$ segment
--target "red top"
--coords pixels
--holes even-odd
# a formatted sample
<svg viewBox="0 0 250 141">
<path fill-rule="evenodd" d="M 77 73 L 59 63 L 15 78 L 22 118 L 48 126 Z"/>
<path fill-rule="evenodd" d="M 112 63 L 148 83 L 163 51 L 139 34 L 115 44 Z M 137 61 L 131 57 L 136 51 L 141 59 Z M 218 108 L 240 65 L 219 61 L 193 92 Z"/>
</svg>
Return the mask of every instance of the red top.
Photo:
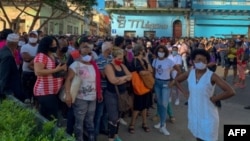
<svg viewBox="0 0 250 141">
<path fill-rule="evenodd" d="M 237 54 L 237 64 L 241 65 L 242 64 L 247 64 L 247 61 L 242 61 L 241 63 L 241 59 L 244 54 L 245 50 L 244 48 L 239 48 L 237 51 L 236 56 Z"/>
<path fill-rule="evenodd" d="M 63 78 L 54 78 L 51 73 L 50 75 L 44 76 L 37 76 L 37 78 L 36 82 L 34 86 L 34 95 L 37 96 L 42 96 L 52 94 L 57 94 L 62 86 L 63 80 Z M 40 54 L 37 54 L 34 60 L 34 63 L 42 63 L 44 64 L 46 69 L 54 69 L 56 68 L 55 63 L 53 60 L 46 55 L 42 53 L 38 53 Z"/>
</svg>

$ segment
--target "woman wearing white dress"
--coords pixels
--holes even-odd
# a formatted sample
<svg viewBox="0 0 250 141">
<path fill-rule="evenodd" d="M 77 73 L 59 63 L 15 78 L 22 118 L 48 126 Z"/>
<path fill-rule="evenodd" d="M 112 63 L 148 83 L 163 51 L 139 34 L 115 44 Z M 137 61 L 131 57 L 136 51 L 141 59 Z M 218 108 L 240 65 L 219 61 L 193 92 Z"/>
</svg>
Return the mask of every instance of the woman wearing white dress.
<svg viewBox="0 0 250 141">
<path fill-rule="evenodd" d="M 203 49 L 197 49 L 191 54 L 191 58 L 194 64 L 194 68 L 189 71 L 182 74 L 176 77 L 172 84 L 175 84 L 183 93 L 188 99 L 188 127 L 192 134 L 196 137 L 197 141 L 214 141 L 218 140 L 219 119 L 218 110 L 216 106 L 216 101 L 223 100 L 229 98 L 235 94 L 235 92 L 226 81 L 222 80 L 217 74 L 207 69 L 207 64 L 209 63 L 210 57 L 209 53 Z M 223 90 L 220 94 L 214 95 L 214 91 L 216 85 Z M 185 90 L 181 84 L 179 84 L 185 80 L 187 80 L 188 84 L 188 90 Z"/>
</svg>

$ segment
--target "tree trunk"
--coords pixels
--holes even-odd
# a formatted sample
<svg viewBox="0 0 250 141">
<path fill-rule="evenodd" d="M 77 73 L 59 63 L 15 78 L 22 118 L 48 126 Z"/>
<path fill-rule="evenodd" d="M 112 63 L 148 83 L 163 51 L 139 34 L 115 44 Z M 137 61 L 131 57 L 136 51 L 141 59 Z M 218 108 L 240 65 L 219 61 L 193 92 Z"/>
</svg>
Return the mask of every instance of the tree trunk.
<svg viewBox="0 0 250 141">
<path fill-rule="evenodd" d="M 33 30 L 34 30 L 35 25 L 39 18 L 39 16 L 41 11 L 42 5 L 43 7 L 43 2 L 41 2 L 40 1 L 39 6 L 36 12 L 37 12 L 30 27 L 29 30 L 29 32 Z"/>
<path fill-rule="evenodd" d="M 5 21 L 5 25 L 6 25 L 6 21 L 7 21 L 7 25 L 8 24 L 11 30 L 12 26 L 12 23 L 9 18 L 5 10 L 1 1 L 0 2 L 0 9 L 1 9 L 4 16 L 4 18 L 1 19 Z M 3 19 L 5 18 L 6 20 Z M 6 28 L 7 27 L 5 27 L 5 28 Z"/>
</svg>

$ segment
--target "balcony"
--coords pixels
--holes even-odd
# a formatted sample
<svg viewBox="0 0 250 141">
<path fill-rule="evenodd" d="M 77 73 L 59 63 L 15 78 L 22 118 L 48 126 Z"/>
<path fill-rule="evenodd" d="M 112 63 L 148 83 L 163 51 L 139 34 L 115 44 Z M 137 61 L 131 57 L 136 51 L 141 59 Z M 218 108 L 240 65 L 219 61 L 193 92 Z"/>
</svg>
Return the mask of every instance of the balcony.
<svg viewBox="0 0 250 141">
<path fill-rule="evenodd" d="M 250 10 L 250 0 L 192 0 L 192 9 L 203 9 L 220 10 Z"/>
<path fill-rule="evenodd" d="M 110 11 L 150 11 L 150 12 L 154 11 L 158 11 L 162 12 L 167 11 L 165 12 L 174 11 L 180 11 L 178 12 L 190 11 L 191 2 L 190 4 L 189 1 L 191 0 L 108 0 L 106 1 L 105 2 L 105 10 Z"/>
</svg>

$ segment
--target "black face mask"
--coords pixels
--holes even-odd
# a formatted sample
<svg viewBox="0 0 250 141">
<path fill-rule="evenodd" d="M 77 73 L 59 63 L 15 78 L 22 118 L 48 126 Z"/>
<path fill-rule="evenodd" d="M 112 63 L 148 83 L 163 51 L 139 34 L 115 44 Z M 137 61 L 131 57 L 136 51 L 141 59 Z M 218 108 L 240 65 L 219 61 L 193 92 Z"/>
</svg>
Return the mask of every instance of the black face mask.
<svg viewBox="0 0 250 141">
<path fill-rule="evenodd" d="M 66 53 L 68 51 L 68 47 L 64 47 L 59 50 L 63 53 Z"/>
<path fill-rule="evenodd" d="M 49 51 L 53 53 L 55 53 L 57 51 L 57 47 L 49 47 Z"/>
</svg>

